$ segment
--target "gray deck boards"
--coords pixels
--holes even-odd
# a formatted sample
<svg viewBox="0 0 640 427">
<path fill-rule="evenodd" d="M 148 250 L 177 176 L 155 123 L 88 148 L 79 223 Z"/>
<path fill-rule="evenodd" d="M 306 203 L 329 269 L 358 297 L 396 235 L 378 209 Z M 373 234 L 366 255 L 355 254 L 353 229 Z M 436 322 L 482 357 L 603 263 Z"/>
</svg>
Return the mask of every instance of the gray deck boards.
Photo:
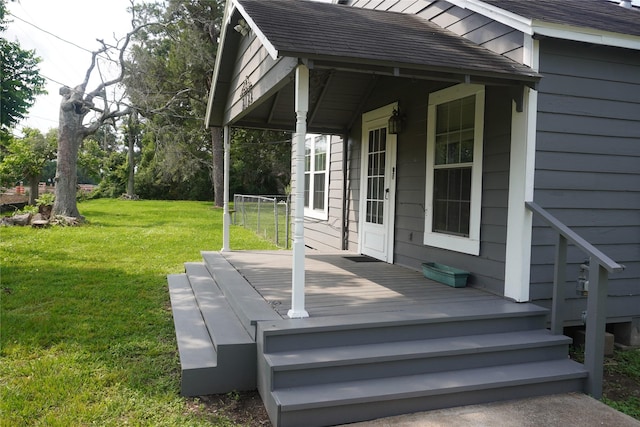
<svg viewBox="0 0 640 427">
<path fill-rule="evenodd" d="M 382 262 L 355 262 L 344 258 L 355 254 L 347 253 L 318 253 L 314 251 L 306 254 L 305 265 L 305 306 L 311 317 L 315 317 L 411 310 L 421 307 L 460 302 L 475 303 L 479 301 L 493 301 L 504 300 L 500 297 L 474 288 L 453 288 L 425 278 L 421 272 Z M 291 289 L 291 269 L 292 257 L 290 251 L 236 251 L 222 254 L 284 319 L 290 307 Z"/>
</svg>

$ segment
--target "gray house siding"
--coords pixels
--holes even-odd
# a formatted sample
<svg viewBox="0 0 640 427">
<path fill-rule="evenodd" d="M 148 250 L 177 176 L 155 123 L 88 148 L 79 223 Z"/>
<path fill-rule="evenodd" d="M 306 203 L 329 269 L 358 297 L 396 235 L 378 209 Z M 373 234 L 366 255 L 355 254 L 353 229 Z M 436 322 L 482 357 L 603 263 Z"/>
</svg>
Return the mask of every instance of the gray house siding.
<svg viewBox="0 0 640 427">
<path fill-rule="evenodd" d="M 481 237 L 481 255 L 476 257 L 423 245 L 426 160 L 426 125 L 428 94 L 447 86 L 442 83 L 402 80 L 382 78 L 362 111 L 369 111 L 398 100 L 406 115 L 406 129 L 398 137 L 394 263 L 418 270 L 423 261 L 436 261 L 472 271 L 471 284 L 501 295 L 504 289 L 504 272 L 508 186 L 511 101 L 508 89 L 488 87 L 486 91 L 484 173 Z M 347 182 L 348 228 L 348 249 L 353 251 L 358 249 L 359 194 L 361 123 L 359 119 L 355 124 L 349 137 L 348 178 Z M 335 245 L 335 236 L 326 229 L 333 229 L 331 224 L 307 224 L 305 239 L 309 236 L 308 246 L 341 248 Z M 336 176 L 332 167 L 332 180 L 341 181 L 342 175 Z"/>
<path fill-rule="evenodd" d="M 230 92 L 227 98 L 229 100 L 225 110 L 225 117 L 231 120 L 252 110 L 253 101 L 275 90 L 282 80 L 283 76 L 290 74 L 295 68 L 297 61 L 293 58 L 280 58 L 274 61 L 255 34 L 249 36 L 242 38 L 234 68 L 233 75 L 230 86 Z"/>
<path fill-rule="evenodd" d="M 305 244 L 311 248 L 325 251 L 342 250 L 342 238 L 343 206 L 342 206 L 344 182 L 343 175 L 343 142 L 341 137 L 331 137 L 329 180 L 328 211 L 328 220 L 319 220 L 311 218 L 305 218 Z"/>
<path fill-rule="evenodd" d="M 640 315 L 640 56 L 638 52 L 549 39 L 540 41 L 540 71 L 544 75 L 539 88 L 536 168 L 534 200 L 616 261 L 626 266 L 626 271 L 609 276 L 609 318 L 623 318 Z M 552 267 L 555 237 L 549 229 L 536 222 L 534 226 L 531 277 L 531 298 L 547 305 L 550 297 L 553 277 Z M 570 299 L 570 320 L 577 322 L 586 303 L 586 299 L 577 297 L 573 284 L 585 255 L 576 250 L 569 250 L 567 295 Z"/>
<path fill-rule="evenodd" d="M 411 120 L 406 132 L 400 135 L 398 141 L 398 168 L 395 240 L 395 263 L 419 270 L 421 262 L 433 261 L 466 269 L 472 273 L 469 283 L 497 294 L 504 293 L 504 271 L 508 190 L 511 102 L 508 91 L 487 86 L 486 95 L 481 233 L 480 256 L 472 256 L 423 245 L 426 159 L 426 124 L 428 92 L 411 91 L 417 95 L 407 95 Z"/>
<path fill-rule="evenodd" d="M 405 13 L 417 15 L 470 40 L 494 52 L 508 57 L 522 64 L 523 58 L 523 51 L 524 37 L 522 33 L 477 13 L 453 5 L 447 1 L 419 0 L 357 0 L 349 2 L 350 6 Z"/>
</svg>

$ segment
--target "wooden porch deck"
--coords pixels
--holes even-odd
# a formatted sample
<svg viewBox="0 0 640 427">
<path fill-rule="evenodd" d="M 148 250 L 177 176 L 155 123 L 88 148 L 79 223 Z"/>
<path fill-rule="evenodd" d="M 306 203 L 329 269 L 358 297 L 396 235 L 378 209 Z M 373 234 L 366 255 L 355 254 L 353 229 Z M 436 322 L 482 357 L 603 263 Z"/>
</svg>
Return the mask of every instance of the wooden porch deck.
<svg viewBox="0 0 640 427">
<path fill-rule="evenodd" d="M 168 277 L 182 372 L 181 394 L 189 396 L 258 389 L 274 427 L 334 425 L 419 411 L 548 394 L 582 391 L 587 374 L 583 366 L 567 359 L 570 338 L 552 334 L 545 328 L 547 310 L 532 304 L 521 304 L 472 288 L 454 288 L 426 279 L 421 272 L 381 262 L 364 260 L 358 254 L 307 252 L 305 262 L 307 319 L 288 319 L 287 314 L 290 307 L 292 255 L 289 251 L 202 252 L 204 263 L 185 263 L 185 273 Z"/>
<path fill-rule="evenodd" d="M 414 310 L 421 306 L 438 306 L 442 304 L 467 302 L 472 304 L 479 301 L 502 300 L 501 297 L 473 288 L 454 288 L 425 278 L 421 272 L 375 260 L 352 253 L 326 253 L 308 250 L 305 261 L 305 306 L 311 317 L 318 317 Z M 291 285 L 292 253 L 288 251 L 241 251 L 221 253 L 233 265 L 282 318 L 287 318 L 287 313 L 291 306 Z"/>
</svg>

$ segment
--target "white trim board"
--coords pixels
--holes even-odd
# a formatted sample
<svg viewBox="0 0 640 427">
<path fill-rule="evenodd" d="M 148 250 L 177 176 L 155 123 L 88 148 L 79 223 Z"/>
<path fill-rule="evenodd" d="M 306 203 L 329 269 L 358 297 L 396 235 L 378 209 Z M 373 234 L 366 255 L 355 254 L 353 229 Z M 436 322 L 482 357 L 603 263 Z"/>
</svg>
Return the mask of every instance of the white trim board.
<svg viewBox="0 0 640 427">
<path fill-rule="evenodd" d="M 640 36 L 636 36 L 625 34 L 600 30 L 588 27 L 579 27 L 546 22 L 521 16 L 508 11 L 486 3 L 480 0 L 446 0 L 450 3 L 463 9 L 467 9 L 480 14 L 529 35 L 538 35 L 574 41 L 617 47 L 640 50 Z"/>
</svg>

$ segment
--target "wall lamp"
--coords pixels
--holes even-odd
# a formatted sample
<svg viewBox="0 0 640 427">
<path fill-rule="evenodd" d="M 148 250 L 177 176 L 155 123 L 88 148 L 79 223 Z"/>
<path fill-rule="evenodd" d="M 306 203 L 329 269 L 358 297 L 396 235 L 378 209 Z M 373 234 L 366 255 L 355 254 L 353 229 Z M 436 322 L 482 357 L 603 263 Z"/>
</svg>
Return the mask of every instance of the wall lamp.
<svg viewBox="0 0 640 427">
<path fill-rule="evenodd" d="M 403 127 L 404 115 L 400 114 L 399 107 L 394 109 L 391 116 L 388 121 L 388 134 L 399 134 L 403 131 Z"/>
<path fill-rule="evenodd" d="M 244 36 L 248 35 L 250 28 L 247 23 L 244 19 L 239 19 L 238 24 L 234 26 L 234 30 Z"/>
</svg>

